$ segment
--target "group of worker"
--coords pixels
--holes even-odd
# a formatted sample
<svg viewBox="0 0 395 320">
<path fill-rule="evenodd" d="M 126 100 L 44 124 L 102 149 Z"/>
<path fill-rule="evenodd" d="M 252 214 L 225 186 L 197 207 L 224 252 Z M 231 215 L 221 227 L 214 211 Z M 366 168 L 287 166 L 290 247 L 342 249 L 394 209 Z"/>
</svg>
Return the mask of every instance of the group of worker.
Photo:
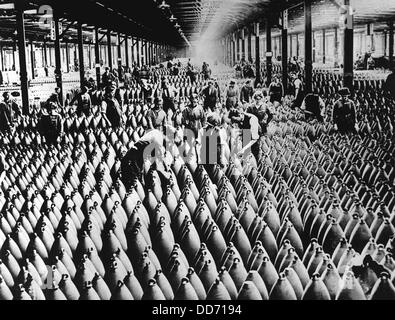
<svg viewBox="0 0 395 320">
<path fill-rule="evenodd" d="M 277 110 L 283 103 L 284 91 L 280 79 L 276 76 L 267 89 L 253 87 L 250 79 L 239 89 L 235 80 L 231 80 L 222 98 L 218 82 L 211 78 L 207 79 L 207 85 L 192 91 L 188 98 L 181 98 L 178 90 L 171 85 L 167 76 L 163 76 L 158 87 L 152 79 L 137 79 L 143 91 L 141 103 L 148 108 L 146 133 L 122 159 L 121 169 L 123 182 L 128 189 L 139 179 L 144 179 L 153 166 L 167 184 L 170 178 L 169 168 L 175 157 L 184 157 L 184 161 L 190 164 L 218 165 L 225 169 L 232 157 L 236 160 L 260 161 L 262 151 L 260 140 L 264 137 Z M 119 83 L 107 69 L 102 78 L 105 85 L 101 88 L 85 85 L 79 93 L 66 104 L 77 105 L 76 112 L 79 117 L 92 115 L 94 109 L 106 119 L 111 127 L 115 128 L 127 125 L 122 106 L 131 103 L 127 88 L 121 96 Z M 345 134 L 358 132 L 356 107 L 350 97 L 351 93 L 347 87 L 338 92 L 341 98 L 335 102 L 331 121 L 338 132 Z M 41 113 L 38 129 L 49 144 L 56 144 L 62 132 L 63 115 L 58 110 L 62 108 L 56 92 L 47 102 L 47 109 Z M 306 121 L 324 121 L 326 111 L 324 100 L 315 92 L 304 96 L 303 85 L 298 77 L 294 75 L 293 82 L 295 88 L 294 107 L 299 108 L 303 111 Z M 11 131 L 12 123 L 18 115 L 19 106 L 5 92 L 4 100 L 0 105 L 0 131 Z M 187 66 L 184 70 L 188 70 L 191 66 Z"/>
</svg>

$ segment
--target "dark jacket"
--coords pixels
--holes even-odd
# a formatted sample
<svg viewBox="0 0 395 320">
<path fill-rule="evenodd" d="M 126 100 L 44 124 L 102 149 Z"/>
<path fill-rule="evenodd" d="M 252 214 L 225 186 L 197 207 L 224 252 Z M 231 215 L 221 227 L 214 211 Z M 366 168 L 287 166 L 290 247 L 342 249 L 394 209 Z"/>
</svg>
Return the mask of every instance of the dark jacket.
<svg viewBox="0 0 395 320">
<path fill-rule="evenodd" d="M 394 100 L 395 98 L 395 72 L 392 72 L 387 78 L 385 85 L 385 90 Z"/>
<path fill-rule="evenodd" d="M 76 98 L 77 102 L 77 110 L 76 110 L 78 115 L 81 116 L 83 112 L 86 116 L 89 116 L 91 111 L 92 104 L 90 95 L 88 93 L 84 94 L 80 93 Z"/>
<path fill-rule="evenodd" d="M 115 128 L 120 127 L 122 118 L 122 113 L 121 108 L 118 102 L 115 98 L 107 98 L 105 101 L 107 105 L 107 109 L 106 113 L 107 117 L 111 124 L 113 128 Z"/>
<path fill-rule="evenodd" d="M 211 108 L 209 109 L 213 109 L 215 108 L 218 101 L 218 92 L 216 88 L 214 87 L 210 89 L 211 88 L 207 87 L 202 90 L 202 94 L 204 97 L 204 108 L 206 109 Z"/>
<path fill-rule="evenodd" d="M 243 102 L 250 103 L 252 99 L 254 93 L 254 89 L 251 87 L 244 86 L 241 88 L 240 95 L 240 100 Z"/>
<path fill-rule="evenodd" d="M 335 104 L 333 110 L 333 122 L 337 125 L 339 132 L 345 133 L 348 132 L 355 132 L 356 116 L 356 110 L 353 101 L 349 100 L 349 99 L 344 102 L 342 100 L 338 100 Z"/>
<path fill-rule="evenodd" d="M 39 122 L 38 126 L 40 134 L 42 134 L 46 139 L 48 143 L 55 143 L 60 134 L 62 130 L 62 121 L 61 116 L 57 113 L 56 112 L 52 114 L 43 114 Z"/>
<path fill-rule="evenodd" d="M 14 113 L 11 106 L 9 104 L 1 103 L 0 106 L 0 132 L 3 132 L 10 131 L 12 125 L 14 114 Z"/>
<path fill-rule="evenodd" d="M 102 86 L 105 87 L 109 86 L 112 82 L 116 80 L 116 78 L 111 72 L 107 75 L 105 72 L 102 76 Z"/>
</svg>

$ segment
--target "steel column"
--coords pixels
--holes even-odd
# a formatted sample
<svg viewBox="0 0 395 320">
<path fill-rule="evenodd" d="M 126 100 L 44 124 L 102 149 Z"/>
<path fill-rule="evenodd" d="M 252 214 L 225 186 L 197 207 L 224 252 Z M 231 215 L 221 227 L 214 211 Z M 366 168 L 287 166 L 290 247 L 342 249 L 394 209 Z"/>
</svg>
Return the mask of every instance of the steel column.
<svg viewBox="0 0 395 320">
<path fill-rule="evenodd" d="M 240 42 L 239 31 L 237 31 L 236 34 L 236 61 L 234 62 L 239 62 L 241 58 L 240 51 Z"/>
<path fill-rule="evenodd" d="M 248 61 L 252 62 L 252 39 L 251 30 L 249 27 L 248 32 Z"/>
<path fill-rule="evenodd" d="M 256 40 L 256 50 L 255 54 L 256 70 L 256 83 L 260 83 L 262 80 L 261 71 L 260 52 L 260 28 L 259 23 L 256 23 L 255 29 L 256 28 L 255 32 Z"/>
<path fill-rule="evenodd" d="M 60 45 L 59 18 L 57 12 L 54 13 L 55 33 L 55 75 L 57 86 L 60 90 L 60 95 L 59 99 L 61 104 L 63 104 L 63 84 L 62 75 L 61 56 Z"/>
<path fill-rule="evenodd" d="M 347 15 L 345 26 L 344 35 L 344 86 L 349 88 L 351 92 L 353 92 L 354 86 L 353 87 L 354 69 L 353 61 L 354 43 L 354 39 L 353 18 L 353 14 L 350 14 L 350 0 L 344 0 L 345 5 L 348 10 Z"/>
<path fill-rule="evenodd" d="M 5 71 L 4 56 L 3 46 L 1 45 L 0 46 L 1 65 L 1 70 L 4 71 Z"/>
<path fill-rule="evenodd" d="M 136 47 L 137 51 L 137 64 L 140 68 L 141 64 L 141 53 L 140 44 L 140 40 L 138 37 L 137 39 Z"/>
<path fill-rule="evenodd" d="M 245 31 L 243 28 L 242 33 L 241 42 L 242 42 L 241 45 L 242 43 L 241 48 L 242 50 L 241 59 L 245 59 L 244 60 L 246 59 L 245 48 L 246 50 L 245 41 Z"/>
<path fill-rule="evenodd" d="M 340 29 L 336 28 L 334 30 L 334 63 L 334 67 L 337 68 L 339 67 L 339 38 L 338 34 L 339 34 L 338 30 Z"/>
<path fill-rule="evenodd" d="M 91 45 L 89 42 L 88 47 L 88 53 L 89 65 L 89 69 L 93 68 L 92 67 L 92 60 L 91 49 Z"/>
<path fill-rule="evenodd" d="M 22 103 L 25 110 L 29 107 L 29 103 L 28 80 L 27 72 L 26 55 L 26 40 L 25 36 L 24 13 L 24 6 L 22 0 L 16 0 L 16 12 L 17 34 L 18 47 L 19 55 L 20 77 L 21 83 Z"/>
<path fill-rule="evenodd" d="M 79 64 L 80 82 L 81 90 L 83 86 L 84 85 L 85 75 L 84 55 L 84 46 L 82 30 L 82 25 L 80 22 L 78 25 L 78 48 Z"/>
<path fill-rule="evenodd" d="M 312 63 L 312 19 L 311 0 L 304 0 L 305 22 L 305 90 L 307 94 L 312 92 L 312 68 L 313 70 Z"/>
<path fill-rule="evenodd" d="M 389 23 L 389 55 L 390 67 L 392 67 L 394 62 L 394 23 L 395 22 L 391 21 Z"/>
<path fill-rule="evenodd" d="M 236 38 L 234 34 L 233 33 L 232 44 L 232 68 L 236 63 Z"/>
<path fill-rule="evenodd" d="M 272 79 L 272 54 L 273 56 L 272 47 L 271 27 L 271 24 L 269 20 L 267 20 L 266 25 L 266 62 L 267 82 L 267 86 L 271 85 Z"/>
<path fill-rule="evenodd" d="M 69 45 L 67 40 L 65 40 L 66 48 L 66 54 L 67 72 L 70 72 L 70 52 Z"/>
<path fill-rule="evenodd" d="M 284 90 L 287 94 L 288 90 L 288 29 L 285 27 L 283 22 L 282 37 L 282 51 L 281 55 L 282 57 L 282 81 Z"/>
<path fill-rule="evenodd" d="M 12 70 L 15 71 L 16 69 L 16 43 L 14 39 L 13 48 L 13 66 Z"/>
<path fill-rule="evenodd" d="M 150 54 L 151 64 L 154 65 L 154 43 L 150 42 Z"/>
<path fill-rule="evenodd" d="M 322 48 L 323 60 L 323 64 L 326 64 L 326 31 L 324 28 L 322 31 L 322 38 L 323 38 L 322 42 L 323 50 Z"/>
<path fill-rule="evenodd" d="M 118 70 L 118 74 L 119 78 L 120 78 L 122 71 L 122 60 L 121 43 L 121 36 L 118 32 L 117 39 L 117 58 Z"/>
<path fill-rule="evenodd" d="M 30 41 L 30 47 L 31 65 L 32 79 L 35 79 L 35 57 L 34 46 L 33 41 Z M 4 58 L 3 49 L 1 46 L 1 51 L 2 67 L 4 71 Z"/>
<path fill-rule="evenodd" d="M 126 68 L 129 68 L 130 67 L 129 54 L 129 44 L 128 37 L 129 36 L 125 35 L 125 41 L 124 39 L 125 45 L 125 54 Z"/>
<path fill-rule="evenodd" d="M 134 42 L 135 40 L 132 36 L 131 39 L 131 58 L 132 66 L 134 65 L 135 59 L 135 46 Z"/>
<path fill-rule="evenodd" d="M 100 88 L 101 83 L 101 79 L 100 60 L 100 56 L 99 37 L 99 30 L 96 26 L 94 31 L 95 33 L 95 59 L 96 77 L 97 87 Z"/>
<path fill-rule="evenodd" d="M 300 56 L 300 51 L 299 38 L 299 34 L 296 34 L 296 57 L 299 58 Z"/>
<path fill-rule="evenodd" d="M 111 31 L 109 30 L 107 30 L 107 42 L 108 60 L 108 66 L 110 69 L 111 70 L 113 69 L 112 58 L 112 40 Z"/>
<path fill-rule="evenodd" d="M 146 40 L 144 41 L 145 43 L 144 55 L 145 59 L 145 65 L 149 65 L 148 66 L 150 65 L 149 59 L 148 46 L 148 41 Z"/>
<path fill-rule="evenodd" d="M 48 67 L 48 63 L 47 50 L 47 44 L 45 39 L 43 44 L 44 58 L 44 62 L 46 67 Z"/>
</svg>

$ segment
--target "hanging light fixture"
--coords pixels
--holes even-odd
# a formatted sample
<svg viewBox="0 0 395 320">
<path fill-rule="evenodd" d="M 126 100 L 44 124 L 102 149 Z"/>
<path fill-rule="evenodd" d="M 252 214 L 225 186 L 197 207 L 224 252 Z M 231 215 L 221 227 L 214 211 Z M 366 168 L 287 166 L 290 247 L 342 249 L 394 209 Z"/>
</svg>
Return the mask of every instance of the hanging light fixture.
<svg viewBox="0 0 395 320">
<path fill-rule="evenodd" d="M 170 8 L 170 5 L 167 4 L 165 0 L 161 1 L 163 2 L 158 6 L 159 9 L 164 10 Z"/>
<path fill-rule="evenodd" d="M 180 25 L 178 24 L 177 19 L 172 13 L 170 9 L 170 5 L 165 2 L 167 1 L 163 0 L 162 0 L 161 4 L 157 5 L 159 6 L 157 7 L 163 11 L 166 11 L 166 16 L 170 15 L 169 19 L 171 23 L 176 22 L 176 23 L 174 26 L 179 33 L 180 35 L 185 41 L 188 45 L 190 45 L 188 40 L 185 36 L 182 30 Z M 161 0 L 157 1 L 155 2 L 157 3 L 161 2 L 159 1 Z"/>
</svg>

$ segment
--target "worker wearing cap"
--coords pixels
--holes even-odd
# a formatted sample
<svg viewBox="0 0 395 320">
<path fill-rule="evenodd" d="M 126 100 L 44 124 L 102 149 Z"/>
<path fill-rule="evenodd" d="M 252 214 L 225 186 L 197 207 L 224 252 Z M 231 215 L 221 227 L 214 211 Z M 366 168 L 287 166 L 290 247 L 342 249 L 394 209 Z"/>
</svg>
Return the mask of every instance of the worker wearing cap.
<svg viewBox="0 0 395 320">
<path fill-rule="evenodd" d="M 170 85 L 168 80 L 164 79 L 163 81 L 162 79 L 162 87 L 161 85 L 163 104 L 163 108 L 166 113 L 170 110 L 174 113 L 175 111 L 175 101 L 178 94 L 178 92 L 174 86 Z"/>
<path fill-rule="evenodd" d="M 238 157 L 246 156 L 249 148 L 256 159 L 257 163 L 260 158 L 260 150 L 261 152 L 260 143 L 261 135 L 262 135 L 258 118 L 254 115 L 246 112 L 242 112 L 239 109 L 239 115 L 236 117 L 232 117 L 232 122 L 238 125 L 242 131 L 243 145 L 244 146 L 238 153 Z"/>
<path fill-rule="evenodd" d="M 1 132 L 12 131 L 12 130 L 14 126 L 14 121 L 16 117 L 17 112 L 16 112 L 19 108 L 17 104 L 13 101 L 11 100 L 8 92 L 4 92 L 3 95 L 4 100 L 0 105 L 0 130 Z"/>
<path fill-rule="evenodd" d="M 115 97 L 115 91 L 116 87 L 114 85 L 106 87 L 105 94 L 105 99 L 103 103 L 104 105 L 105 103 L 105 109 L 104 107 L 102 108 L 106 110 L 106 115 L 113 128 L 117 128 L 121 126 L 122 122 L 122 110 L 117 99 Z"/>
<path fill-rule="evenodd" d="M 116 80 L 114 74 L 110 72 L 110 68 L 108 67 L 105 68 L 105 72 L 102 76 L 102 84 L 103 88 L 107 88 L 105 87 L 109 86 Z"/>
<path fill-rule="evenodd" d="M 76 100 L 77 102 L 77 109 L 76 111 L 78 116 L 82 116 L 83 114 L 87 117 L 90 116 L 92 107 L 91 98 L 88 92 L 88 87 L 84 86 L 79 94 L 71 101 L 71 105 L 73 105 Z"/>
<path fill-rule="evenodd" d="M 221 102 L 221 91 L 218 81 L 219 80 L 215 78 L 211 79 L 213 80 L 214 86 L 216 88 L 218 95 L 218 102 Z"/>
<path fill-rule="evenodd" d="M 247 80 L 244 86 L 241 88 L 240 93 L 240 100 L 242 104 L 248 104 L 252 102 L 252 99 L 254 94 L 254 90 L 251 84 L 251 80 Z"/>
<path fill-rule="evenodd" d="M 274 77 L 272 82 L 269 87 L 270 98 L 270 102 L 274 104 L 275 108 L 279 107 L 281 105 L 283 96 L 284 96 L 284 89 L 282 84 L 280 81 L 279 77 Z"/>
<path fill-rule="evenodd" d="M 148 128 L 152 130 L 152 129 L 156 129 L 164 133 L 164 129 L 167 123 L 166 114 L 163 110 L 163 100 L 161 97 L 157 97 L 154 101 L 154 107 L 149 110 L 147 118 L 148 118 Z"/>
<path fill-rule="evenodd" d="M 206 126 L 199 131 L 196 148 L 198 156 L 198 163 L 206 165 L 213 165 L 217 164 L 224 168 L 228 163 L 228 159 L 230 153 L 227 140 L 229 140 L 225 129 L 221 127 L 221 118 L 217 113 L 213 112 L 207 115 Z"/>
<path fill-rule="evenodd" d="M 237 106 L 239 101 L 239 96 L 240 96 L 238 88 L 236 86 L 236 82 L 235 80 L 231 80 L 228 87 L 226 94 L 226 106 L 227 110 L 229 110 L 233 107 Z"/>
<path fill-rule="evenodd" d="M 175 113 L 172 115 L 170 123 L 174 124 L 173 125 L 176 129 L 180 129 L 182 127 L 183 123 L 183 111 L 185 110 L 184 103 L 184 102 L 180 100 L 177 104 Z"/>
<path fill-rule="evenodd" d="M 185 129 L 190 129 L 194 134 L 197 138 L 199 130 L 203 127 L 205 121 L 205 112 L 199 104 L 199 96 L 193 92 L 190 97 L 190 104 L 183 110 L 182 115 L 182 123 Z"/>
<path fill-rule="evenodd" d="M 148 82 L 146 79 L 142 79 L 144 80 L 141 80 L 141 85 L 143 97 L 143 101 L 146 102 L 151 96 L 152 98 L 154 94 L 153 85 L 149 83 Z"/>
<path fill-rule="evenodd" d="M 57 106 L 55 102 L 50 102 L 47 106 L 47 112 L 44 111 L 42 116 L 38 124 L 38 129 L 41 135 L 45 137 L 48 144 L 56 144 L 58 138 L 61 134 L 63 130 L 62 120 L 60 114 L 56 112 Z"/>
<path fill-rule="evenodd" d="M 218 98 L 218 94 L 217 90 L 214 86 L 214 81 L 210 79 L 208 82 L 208 86 L 204 88 L 201 92 L 201 96 L 205 97 L 204 98 L 203 109 L 204 107 L 205 112 L 209 111 L 214 111 L 216 108 L 217 103 L 219 102 Z"/>
<path fill-rule="evenodd" d="M 303 89 L 303 84 L 300 78 L 298 73 L 295 73 L 292 77 L 293 81 L 293 85 L 295 90 L 295 100 L 293 106 L 295 108 L 299 108 L 301 105 L 303 101 L 304 94 Z"/>
<path fill-rule="evenodd" d="M 350 95 L 350 90 L 347 88 L 343 88 L 338 92 L 341 97 L 338 101 L 335 102 L 333 109 L 333 113 L 332 117 L 335 128 L 338 132 L 343 133 L 354 133 L 359 130 L 356 120 L 356 110 L 355 105 L 353 101 L 349 99 Z"/>
<path fill-rule="evenodd" d="M 257 91 L 254 95 L 254 103 L 247 107 L 246 112 L 255 116 L 258 118 L 260 127 L 259 129 L 260 134 L 264 135 L 267 131 L 267 128 L 270 122 L 272 121 L 273 117 L 273 113 L 269 106 L 266 102 L 264 98 L 264 95 L 262 91 Z"/>
</svg>

